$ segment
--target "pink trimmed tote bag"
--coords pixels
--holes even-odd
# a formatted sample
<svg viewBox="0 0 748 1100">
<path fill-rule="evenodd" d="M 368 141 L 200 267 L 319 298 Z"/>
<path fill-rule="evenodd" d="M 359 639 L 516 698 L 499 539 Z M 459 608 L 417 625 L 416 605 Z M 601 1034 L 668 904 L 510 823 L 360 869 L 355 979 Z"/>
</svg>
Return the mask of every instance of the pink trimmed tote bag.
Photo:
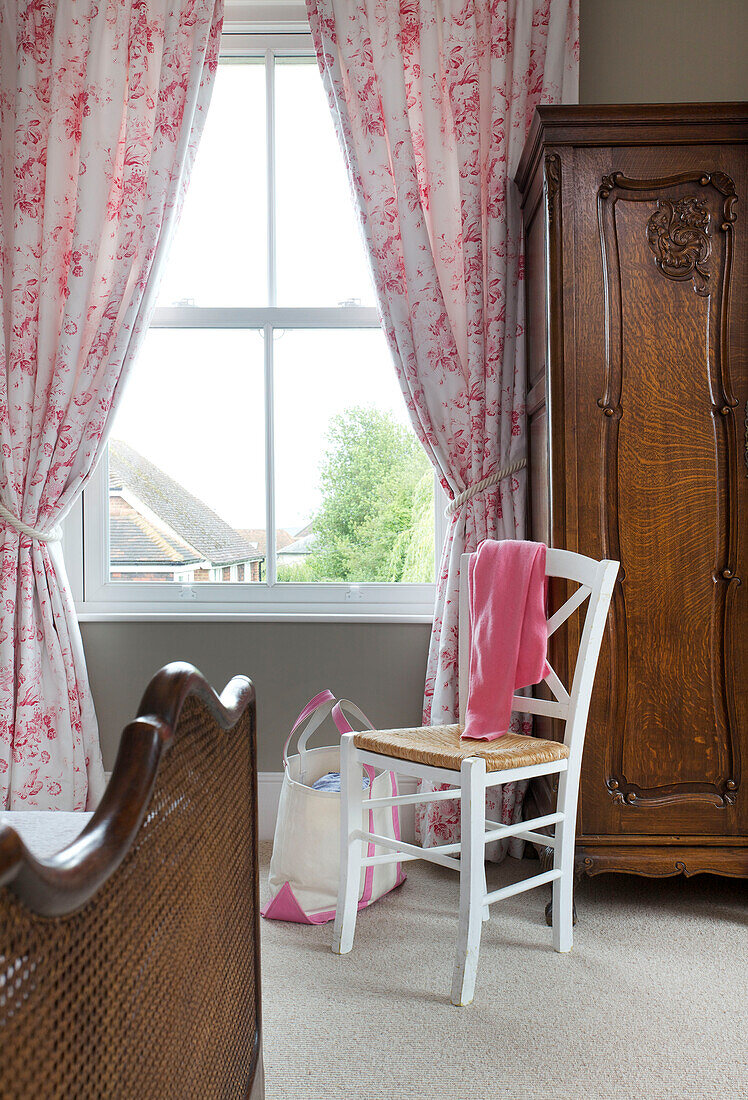
<svg viewBox="0 0 748 1100">
<path fill-rule="evenodd" d="M 354 717 L 368 728 L 373 728 L 359 708 L 348 700 L 336 700 L 330 691 L 325 690 L 313 698 L 302 711 L 286 741 L 283 752 L 284 772 L 269 877 L 271 899 L 261 912 L 265 918 L 319 925 L 335 918 L 338 891 L 340 835 L 340 790 L 314 789 L 313 784 L 328 774 L 340 772 L 339 744 L 309 750 L 307 746 L 311 734 L 331 715 L 340 733 L 352 731 L 345 714 Z M 399 794 L 394 772 L 377 773 L 373 767 L 365 766 L 369 791 L 364 796 L 363 828 L 378 835 L 400 840 L 398 807 L 389 807 L 367 810 L 367 798 L 384 798 Z M 402 883 L 405 878 L 400 861 L 363 868 L 359 894 L 359 909 L 366 907 Z M 288 750 L 293 736 L 305 726 L 298 736 L 297 754 L 288 757 Z M 385 850 L 370 843 L 366 855 L 383 854 Z"/>
</svg>

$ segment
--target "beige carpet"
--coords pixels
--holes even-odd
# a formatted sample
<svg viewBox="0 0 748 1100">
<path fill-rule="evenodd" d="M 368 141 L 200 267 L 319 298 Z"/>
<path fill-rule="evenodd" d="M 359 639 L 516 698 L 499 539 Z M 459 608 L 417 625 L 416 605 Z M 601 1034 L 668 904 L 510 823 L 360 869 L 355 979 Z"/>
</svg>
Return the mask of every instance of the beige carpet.
<svg viewBox="0 0 748 1100">
<path fill-rule="evenodd" d="M 458 1010 L 448 1000 L 456 933 L 457 879 L 450 871 L 420 862 L 408 865 L 408 882 L 359 917 L 353 953 L 341 958 L 328 951 L 332 929 L 262 921 L 264 1029 L 268 1100 L 490 1100 L 505 1096 L 518 1100 L 748 1098 L 748 887 L 745 882 L 707 876 L 654 880 L 622 875 L 584 879 L 577 892 L 579 919 L 572 954 L 555 954 L 543 916 L 546 887 L 492 906 L 492 918 L 484 927 L 474 1005 Z M 511 860 L 489 870 L 489 890 L 539 871 L 537 862 Z M 266 845 L 262 884 L 266 881 L 270 847 Z"/>
</svg>

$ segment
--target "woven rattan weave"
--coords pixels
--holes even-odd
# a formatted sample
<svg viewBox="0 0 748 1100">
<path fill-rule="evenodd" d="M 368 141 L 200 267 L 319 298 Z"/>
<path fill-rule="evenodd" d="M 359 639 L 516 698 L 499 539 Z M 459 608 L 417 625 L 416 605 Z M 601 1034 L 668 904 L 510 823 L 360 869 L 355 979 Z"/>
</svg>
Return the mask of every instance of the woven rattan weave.
<svg viewBox="0 0 748 1100">
<path fill-rule="evenodd" d="M 259 994 L 256 871 L 256 781 L 254 700 L 246 680 L 248 692 L 233 728 L 220 728 L 210 703 L 189 694 L 182 708 L 171 745 L 158 762 L 152 795 L 143 807 L 143 820 L 124 859 L 86 903 L 74 913 L 50 917 L 37 914 L 19 899 L 23 887 L 15 882 L 0 891 L 0 1096 L 5 1100 L 232 1100 L 260 1094 L 251 1091 L 259 1049 Z M 10 829 L 0 836 L 0 881 L 8 879 L 8 857 Z M 118 762 L 111 784 L 125 809 L 127 794 Z"/>
<path fill-rule="evenodd" d="M 550 762 L 569 757 L 569 750 L 564 744 L 532 737 L 507 733 L 493 741 L 461 740 L 462 727 L 456 725 L 358 732 L 353 739 L 357 748 L 427 765 L 459 771 L 463 760 L 472 757 L 485 758 L 487 771 L 495 771 Z"/>
</svg>

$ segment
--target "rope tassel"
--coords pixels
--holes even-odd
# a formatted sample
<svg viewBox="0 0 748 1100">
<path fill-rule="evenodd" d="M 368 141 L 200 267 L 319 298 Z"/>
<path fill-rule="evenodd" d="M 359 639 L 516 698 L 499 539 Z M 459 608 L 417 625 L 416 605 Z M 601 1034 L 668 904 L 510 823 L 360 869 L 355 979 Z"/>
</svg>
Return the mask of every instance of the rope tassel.
<svg viewBox="0 0 748 1100">
<path fill-rule="evenodd" d="M 55 528 L 48 532 L 41 531 L 25 523 L 16 516 L 0 502 L 0 519 L 20 533 L 42 543 L 61 541 L 62 537 L 62 532 L 59 527 Z"/>
<path fill-rule="evenodd" d="M 449 516 L 459 509 L 465 503 L 480 493 L 504 480 L 527 465 L 527 458 L 522 458 L 506 466 L 500 468 L 456 496 L 445 508 L 445 516 Z"/>
</svg>

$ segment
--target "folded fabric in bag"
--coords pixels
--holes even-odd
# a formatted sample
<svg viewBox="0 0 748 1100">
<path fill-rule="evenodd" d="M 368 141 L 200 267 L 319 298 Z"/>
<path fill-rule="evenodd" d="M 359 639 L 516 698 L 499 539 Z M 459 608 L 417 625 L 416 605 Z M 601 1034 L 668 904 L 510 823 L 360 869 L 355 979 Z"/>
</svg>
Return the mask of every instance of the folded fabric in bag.
<svg viewBox="0 0 748 1100">
<path fill-rule="evenodd" d="M 328 772 L 317 780 L 312 785 L 312 789 L 329 791 L 340 792 L 341 788 L 341 777 L 339 772 Z M 362 778 L 362 790 L 368 790 L 370 783 L 368 776 L 364 775 Z"/>
<path fill-rule="evenodd" d="M 340 743 L 308 751 L 307 743 L 312 733 L 331 713 L 340 734 L 352 731 L 342 712 L 351 714 L 367 727 L 372 728 L 361 710 L 348 700 L 337 701 L 330 691 L 324 691 L 310 701 L 301 713 L 283 748 L 284 772 L 269 878 L 271 900 L 262 910 L 263 917 L 316 925 L 334 919 L 338 894 L 340 847 Z M 400 860 L 362 868 L 358 909 L 364 908 L 402 883 L 405 878 Z M 363 802 L 362 829 L 395 840 L 400 840 L 398 808 L 390 806 L 368 809 L 366 796 Z M 374 767 L 366 766 L 362 787 L 371 799 L 383 799 L 398 795 L 397 781 L 394 772 L 376 773 Z M 306 722 L 306 728 L 299 734 L 297 754 L 289 757 L 287 751 L 292 737 Z M 366 846 L 366 856 L 390 854 L 388 850 L 370 843 Z"/>
<path fill-rule="evenodd" d="M 537 683 L 548 674 L 546 603 L 546 546 L 541 543 L 513 540 L 485 540 L 469 561 L 469 596 L 471 629 L 468 697 L 463 739 L 495 740 L 509 730 L 513 691 Z"/>
</svg>

